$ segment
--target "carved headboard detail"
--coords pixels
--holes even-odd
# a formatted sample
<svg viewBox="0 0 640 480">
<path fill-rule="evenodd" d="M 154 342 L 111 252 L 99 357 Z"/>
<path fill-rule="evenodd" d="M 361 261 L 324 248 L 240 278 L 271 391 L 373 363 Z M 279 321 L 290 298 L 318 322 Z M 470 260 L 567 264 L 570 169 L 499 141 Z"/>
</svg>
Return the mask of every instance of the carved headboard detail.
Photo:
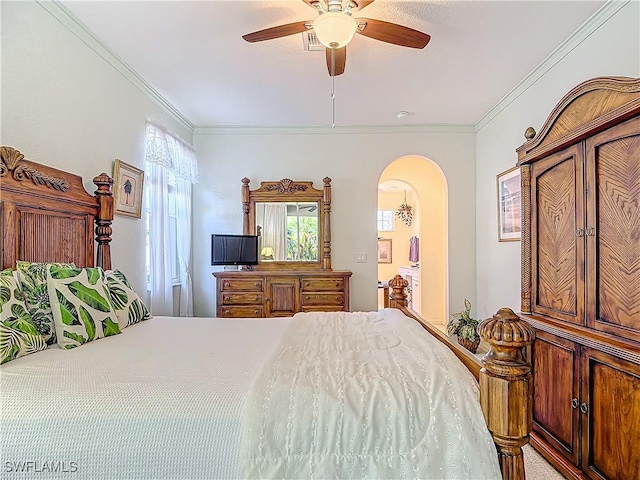
<svg viewBox="0 0 640 480">
<path fill-rule="evenodd" d="M 112 232 L 113 210 L 112 180 L 105 172 L 92 179 L 97 188 L 93 196 L 84 189 L 82 177 L 27 160 L 22 153 L 12 147 L 2 146 L 0 152 L 0 253 L 3 268 L 15 268 L 16 260 L 40 262 L 73 262 L 80 267 L 96 265 L 106 269 L 111 269 L 110 241 Z M 97 255 L 94 245 L 97 241 Z"/>
</svg>

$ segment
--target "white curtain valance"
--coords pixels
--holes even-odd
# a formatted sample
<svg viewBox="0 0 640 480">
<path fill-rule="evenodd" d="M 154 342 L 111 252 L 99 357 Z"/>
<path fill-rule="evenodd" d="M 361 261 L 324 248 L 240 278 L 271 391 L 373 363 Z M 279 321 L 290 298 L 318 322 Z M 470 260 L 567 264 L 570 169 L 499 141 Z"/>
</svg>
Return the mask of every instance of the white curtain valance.
<svg viewBox="0 0 640 480">
<path fill-rule="evenodd" d="M 187 180 L 192 183 L 198 183 L 199 179 L 197 158 L 194 150 L 192 147 L 168 132 L 164 128 L 147 121 L 146 136 L 146 161 L 160 165 L 164 167 L 178 177 Z"/>
</svg>

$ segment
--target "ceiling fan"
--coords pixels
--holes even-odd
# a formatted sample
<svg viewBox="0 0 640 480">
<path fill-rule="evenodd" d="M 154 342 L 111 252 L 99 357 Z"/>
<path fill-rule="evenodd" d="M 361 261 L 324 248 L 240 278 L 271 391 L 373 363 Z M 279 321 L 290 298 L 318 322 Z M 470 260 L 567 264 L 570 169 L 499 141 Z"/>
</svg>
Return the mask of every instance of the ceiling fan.
<svg viewBox="0 0 640 480">
<path fill-rule="evenodd" d="M 430 40 L 430 35 L 421 32 L 404 26 L 379 20 L 362 18 L 353 19 L 352 14 L 370 5 L 375 0 L 301 0 L 306 4 L 317 10 L 319 14 L 314 20 L 297 22 L 269 28 L 244 35 L 243 39 L 249 42 L 256 42 L 274 39 L 304 32 L 313 29 L 318 39 L 326 48 L 326 59 L 329 75 L 336 76 L 344 73 L 346 62 L 346 46 L 356 33 L 381 41 L 402 46 L 420 49 L 424 48 Z"/>
</svg>

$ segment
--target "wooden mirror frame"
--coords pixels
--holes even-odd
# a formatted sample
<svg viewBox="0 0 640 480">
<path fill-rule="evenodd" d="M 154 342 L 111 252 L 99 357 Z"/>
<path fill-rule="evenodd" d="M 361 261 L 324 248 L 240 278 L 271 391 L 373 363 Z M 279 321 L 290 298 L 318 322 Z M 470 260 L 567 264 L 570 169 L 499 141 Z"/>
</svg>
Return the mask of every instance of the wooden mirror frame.
<svg viewBox="0 0 640 480">
<path fill-rule="evenodd" d="M 319 202 L 318 229 L 318 262 L 280 261 L 259 262 L 257 268 L 265 270 L 280 270 L 284 269 L 307 270 L 331 270 L 331 234 L 330 223 L 331 201 L 331 178 L 327 177 L 323 179 L 323 190 L 313 188 L 313 182 L 305 181 L 294 181 L 287 178 L 277 181 L 261 182 L 260 187 L 251 191 L 249 185 L 250 181 L 246 176 L 242 180 L 242 189 L 241 194 L 243 217 L 243 233 L 247 235 L 258 235 L 256 224 L 256 202 Z"/>
</svg>

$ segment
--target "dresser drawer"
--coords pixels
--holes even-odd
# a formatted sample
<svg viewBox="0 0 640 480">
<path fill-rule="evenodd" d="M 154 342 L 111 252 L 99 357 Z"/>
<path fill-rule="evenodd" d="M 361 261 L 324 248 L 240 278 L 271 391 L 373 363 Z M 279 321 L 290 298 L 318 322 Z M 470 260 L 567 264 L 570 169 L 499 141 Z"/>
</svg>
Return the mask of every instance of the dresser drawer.
<svg viewBox="0 0 640 480">
<path fill-rule="evenodd" d="M 344 305 L 344 295 L 341 291 L 340 293 L 302 293 L 300 297 L 301 297 L 301 304 L 303 305 Z"/>
<path fill-rule="evenodd" d="M 245 292 L 237 293 L 239 292 L 231 293 L 226 292 L 222 294 L 222 305 L 244 305 L 263 304 L 263 296 L 262 292 L 258 293 Z"/>
<path fill-rule="evenodd" d="M 224 318 L 258 318 L 263 317 L 263 309 L 262 304 L 258 306 L 226 306 L 220 307 L 219 317 Z"/>
<path fill-rule="evenodd" d="M 262 279 L 223 279 L 221 285 L 220 289 L 224 292 L 229 291 L 256 291 L 263 292 L 263 283 Z"/>
<path fill-rule="evenodd" d="M 301 309 L 302 312 L 335 312 L 344 311 L 344 307 L 340 305 L 328 306 L 310 306 L 302 306 Z"/>
<path fill-rule="evenodd" d="M 305 278 L 301 280 L 301 288 L 303 292 L 307 291 L 311 292 L 326 291 L 336 291 L 340 292 L 344 290 L 344 282 L 343 278 Z"/>
</svg>

